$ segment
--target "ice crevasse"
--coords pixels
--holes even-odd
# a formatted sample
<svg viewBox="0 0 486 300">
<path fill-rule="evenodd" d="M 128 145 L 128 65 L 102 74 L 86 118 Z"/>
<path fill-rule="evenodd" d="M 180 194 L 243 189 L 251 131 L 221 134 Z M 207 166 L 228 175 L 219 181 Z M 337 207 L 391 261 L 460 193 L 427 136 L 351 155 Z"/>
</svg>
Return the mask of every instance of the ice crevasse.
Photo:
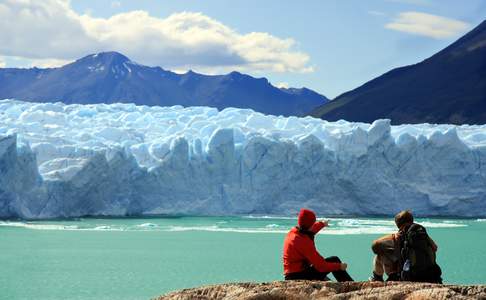
<svg viewBox="0 0 486 300">
<path fill-rule="evenodd" d="M 304 118 L 267 116 L 247 109 L 228 108 L 222 111 L 207 107 L 151 107 L 126 104 L 67 105 L 60 103 L 33 103 L 14 100 L 0 100 L 0 217 L 26 219 L 104 215 L 117 216 L 159 214 L 219 215 L 236 214 L 266 214 L 285 215 L 292 214 L 302 207 L 311 208 L 324 215 L 391 215 L 401 209 L 412 209 L 417 215 L 463 216 L 474 217 L 486 215 L 486 126 L 433 125 L 429 124 L 390 126 L 389 120 L 378 120 L 371 124 L 345 122 L 329 122 L 309 117 Z"/>
</svg>

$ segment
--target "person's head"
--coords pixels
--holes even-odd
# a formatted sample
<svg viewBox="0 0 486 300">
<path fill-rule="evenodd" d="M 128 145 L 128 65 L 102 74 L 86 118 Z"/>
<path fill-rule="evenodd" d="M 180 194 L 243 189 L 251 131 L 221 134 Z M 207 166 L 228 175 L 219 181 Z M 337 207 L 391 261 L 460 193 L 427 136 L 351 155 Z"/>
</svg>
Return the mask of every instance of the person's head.
<svg viewBox="0 0 486 300">
<path fill-rule="evenodd" d="M 306 230 L 308 230 L 314 224 L 316 220 L 316 216 L 314 212 L 308 209 L 303 209 L 305 208 L 301 209 L 299 214 L 298 217 L 298 225 L 301 229 Z"/>
<path fill-rule="evenodd" d="M 410 210 L 404 210 L 395 215 L 395 223 L 398 229 L 399 228 L 400 229 L 407 225 L 413 224 L 414 220 L 413 216 Z"/>
</svg>

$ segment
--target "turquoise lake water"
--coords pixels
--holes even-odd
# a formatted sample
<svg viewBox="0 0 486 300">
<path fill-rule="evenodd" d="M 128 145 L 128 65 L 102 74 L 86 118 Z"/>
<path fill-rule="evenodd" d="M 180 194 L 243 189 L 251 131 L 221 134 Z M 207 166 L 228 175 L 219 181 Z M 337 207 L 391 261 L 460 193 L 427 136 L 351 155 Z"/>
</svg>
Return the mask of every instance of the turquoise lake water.
<svg viewBox="0 0 486 300">
<path fill-rule="evenodd" d="M 251 281 L 270 281 L 282 279 L 281 251 L 285 234 L 296 222 L 296 218 L 250 217 L 195 217 L 127 219 L 84 219 L 69 221 L 17 222 L 0 220 L 0 299 L 147 299 L 174 290 L 216 283 Z M 452 283 L 473 284 L 486 283 L 486 220 L 469 220 L 423 219 L 417 221 L 428 228 L 429 233 L 439 246 L 438 261 L 443 270 L 445 282 Z M 372 254 L 370 250 L 370 242 L 381 235 L 395 230 L 392 220 L 379 218 L 337 219 L 330 219 L 330 227 L 325 229 L 316 238 L 317 249 L 325 256 L 337 255 L 349 265 L 349 273 L 357 280 L 366 280 L 370 274 Z"/>
</svg>

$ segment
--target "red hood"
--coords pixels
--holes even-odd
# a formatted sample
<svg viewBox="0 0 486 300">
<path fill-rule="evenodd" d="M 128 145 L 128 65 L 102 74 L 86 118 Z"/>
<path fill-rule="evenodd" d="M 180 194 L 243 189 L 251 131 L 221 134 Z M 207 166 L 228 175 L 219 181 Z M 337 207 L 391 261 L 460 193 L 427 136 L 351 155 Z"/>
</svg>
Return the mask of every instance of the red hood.
<svg viewBox="0 0 486 300">
<path fill-rule="evenodd" d="M 304 209 L 304 208 L 300 210 L 298 217 L 298 223 L 299 227 L 303 229 L 308 229 L 312 227 L 316 220 L 316 216 L 314 212 L 308 209 Z"/>
</svg>

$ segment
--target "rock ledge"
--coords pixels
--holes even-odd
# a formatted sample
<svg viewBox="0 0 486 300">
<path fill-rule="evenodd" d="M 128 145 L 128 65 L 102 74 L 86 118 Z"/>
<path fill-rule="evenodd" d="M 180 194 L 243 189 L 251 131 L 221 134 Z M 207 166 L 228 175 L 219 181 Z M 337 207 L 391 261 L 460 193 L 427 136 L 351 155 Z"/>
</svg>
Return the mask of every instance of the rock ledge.
<svg viewBox="0 0 486 300">
<path fill-rule="evenodd" d="M 265 283 L 233 283 L 200 287 L 173 292 L 159 297 L 157 300 L 173 300 L 192 299 L 203 300 L 207 299 L 256 300 L 277 300 L 332 299 L 391 299 L 395 300 L 404 299 L 414 300 L 431 299 L 486 299 L 486 285 L 472 285 L 468 286 L 454 285 L 446 285 L 423 283 L 395 282 L 388 283 L 372 282 L 349 282 L 345 283 L 306 281 L 276 281 Z"/>
</svg>

